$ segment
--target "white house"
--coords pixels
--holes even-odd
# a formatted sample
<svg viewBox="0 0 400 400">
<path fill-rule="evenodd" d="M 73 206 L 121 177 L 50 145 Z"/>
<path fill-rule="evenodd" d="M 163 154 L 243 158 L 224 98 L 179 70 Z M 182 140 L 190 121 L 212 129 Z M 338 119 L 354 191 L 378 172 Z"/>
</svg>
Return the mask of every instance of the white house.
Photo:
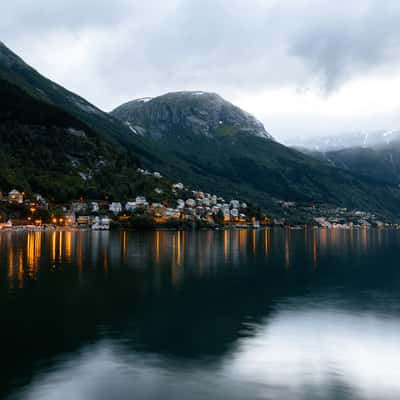
<svg viewBox="0 0 400 400">
<path fill-rule="evenodd" d="M 91 211 L 95 213 L 98 213 L 99 211 L 99 206 L 97 202 L 91 202 Z"/>
<path fill-rule="evenodd" d="M 38 194 L 36 194 L 35 198 L 37 203 L 43 207 L 43 208 L 47 208 L 48 206 L 48 204 L 46 200 L 42 195 Z"/>
<path fill-rule="evenodd" d="M 237 208 L 233 208 L 230 212 L 232 217 L 237 218 L 239 216 L 239 212 Z"/>
<path fill-rule="evenodd" d="M 195 207 L 196 205 L 196 201 L 194 199 L 190 198 L 186 200 L 186 206 L 189 207 Z"/>
<path fill-rule="evenodd" d="M 204 192 L 198 191 L 194 191 L 192 192 L 196 200 L 197 199 L 203 199 L 205 197 Z"/>
<path fill-rule="evenodd" d="M 109 211 L 116 215 L 122 212 L 122 204 L 119 202 L 112 202 L 109 206 Z"/>
<path fill-rule="evenodd" d="M 211 203 L 210 198 L 206 197 L 207 198 L 202 199 L 201 203 L 205 206 L 207 206 L 207 207 L 211 205 Z"/>
<path fill-rule="evenodd" d="M 231 208 L 235 208 L 236 209 L 240 207 L 240 202 L 237 200 L 231 200 L 230 203 Z"/>
<path fill-rule="evenodd" d="M 182 190 L 184 189 L 184 185 L 183 184 L 179 182 L 180 183 L 173 184 L 172 187 L 173 189 L 178 190 Z"/>
<path fill-rule="evenodd" d="M 136 202 L 128 201 L 125 205 L 125 210 L 128 212 L 134 212 L 136 209 Z"/>
</svg>

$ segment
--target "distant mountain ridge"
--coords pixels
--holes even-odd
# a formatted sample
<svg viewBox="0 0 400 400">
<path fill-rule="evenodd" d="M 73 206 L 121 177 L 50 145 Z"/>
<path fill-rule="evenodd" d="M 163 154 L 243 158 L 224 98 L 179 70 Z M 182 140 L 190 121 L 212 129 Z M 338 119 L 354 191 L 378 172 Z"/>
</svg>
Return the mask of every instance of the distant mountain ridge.
<svg viewBox="0 0 400 400">
<path fill-rule="evenodd" d="M 400 130 L 378 131 L 335 136 L 320 138 L 310 138 L 306 141 L 298 142 L 304 145 L 295 147 L 304 153 L 324 162 L 328 165 L 346 170 L 381 181 L 396 185 L 400 185 Z"/>
</svg>

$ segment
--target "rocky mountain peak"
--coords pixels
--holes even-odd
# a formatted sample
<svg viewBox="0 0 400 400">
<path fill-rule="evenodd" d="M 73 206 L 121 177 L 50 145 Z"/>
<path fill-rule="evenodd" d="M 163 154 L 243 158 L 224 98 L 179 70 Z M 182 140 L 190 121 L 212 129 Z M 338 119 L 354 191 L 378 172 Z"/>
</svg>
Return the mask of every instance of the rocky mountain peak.
<svg viewBox="0 0 400 400">
<path fill-rule="evenodd" d="M 183 91 L 168 93 L 158 97 L 137 99 L 122 105 L 113 111 L 112 115 L 127 123 L 137 132 L 157 138 L 172 134 L 187 135 L 203 135 L 210 138 L 222 136 L 245 135 L 252 135 L 271 140 L 272 136 L 266 131 L 262 123 L 253 116 L 227 101 L 215 93 L 199 91 Z"/>
</svg>

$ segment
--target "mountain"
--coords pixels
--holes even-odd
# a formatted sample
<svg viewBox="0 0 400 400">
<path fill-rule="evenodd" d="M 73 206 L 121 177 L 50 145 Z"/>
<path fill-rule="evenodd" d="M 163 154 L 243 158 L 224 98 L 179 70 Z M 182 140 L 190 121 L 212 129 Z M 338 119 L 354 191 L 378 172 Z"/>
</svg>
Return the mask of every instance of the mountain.
<svg viewBox="0 0 400 400">
<path fill-rule="evenodd" d="M 237 194 L 250 199 L 273 212 L 277 199 L 311 203 L 315 202 L 363 209 L 397 213 L 399 194 L 398 189 L 376 180 L 331 167 L 297 151 L 277 143 L 265 129 L 263 125 L 252 116 L 213 93 L 197 92 L 176 92 L 153 98 L 138 99 L 119 106 L 111 114 L 126 124 L 134 135 L 164 162 L 162 164 L 152 161 L 152 166 L 177 179 L 183 179 L 190 184 L 210 190 L 214 188 L 223 194 Z"/>
<path fill-rule="evenodd" d="M 294 148 L 331 166 L 342 169 L 394 185 L 400 185 L 400 130 L 378 130 L 380 131 L 361 132 L 329 136 L 316 138 L 298 139 Z"/>
<path fill-rule="evenodd" d="M 27 191 L 37 191 L 53 200 L 61 201 L 82 196 L 95 198 L 127 196 L 135 192 L 135 183 L 139 178 L 136 170 L 140 162 L 138 156 L 141 150 L 136 147 L 129 130 L 124 124 L 105 113 L 78 96 L 42 76 L 0 42 L 0 190 L 6 191 L 14 187 Z"/>
<path fill-rule="evenodd" d="M 304 149 L 301 151 L 331 166 L 343 169 L 368 177 L 395 185 L 400 185 L 400 141 L 394 141 L 389 145 L 382 145 L 374 147 L 360 147 L 346 148 L 334 151 L 321 152 Z"/>
<path fill-rule="evenodd" d="M 374 211 L 393 216 L 398 214 L 400 191 L 392 185 L 329 166 L 322 162 L 276 142 L 257 119 L 213 93 L 187 92 L 172 93 L 152 99 L 143 99 L 118 107 L 110 116 L 85 100 L 42 76 L 5 46 L 0 43 L 0 190 L 7 191 L 13 187 L 27 191 L 37 191 L 55 201 L 63 201 L 82 196 L 94 198 L 110 197 L 123 200 L 138 194 L 147 194 L 154 185 L 136 172 L 139 165 L 160 172 L 164 175 L 194 188 L 247 200 L 266 209 L 271 215 L 282 215 L 282 209 L 276 200 L 286 200 L 310 203 L 320 203 Z"/>
<path fill-rule="evenodd" d="M 271 135 L 266 131 L 262 123 L 251 115 L 225 100 L 217 94 L 197 91 L 183 92 L 170 93 L 154 98 L 138 99 L 120 106 L 113 111 L 112 115 L 127 123 L 132 132 L 142 135 L 148 135 L 156 139 L 166 136 L 173 138 L 187 138 L 196 135 L 212 138 L 224 136 L 250 135 L 268 139 L 272 139 Z"/>
</svg>

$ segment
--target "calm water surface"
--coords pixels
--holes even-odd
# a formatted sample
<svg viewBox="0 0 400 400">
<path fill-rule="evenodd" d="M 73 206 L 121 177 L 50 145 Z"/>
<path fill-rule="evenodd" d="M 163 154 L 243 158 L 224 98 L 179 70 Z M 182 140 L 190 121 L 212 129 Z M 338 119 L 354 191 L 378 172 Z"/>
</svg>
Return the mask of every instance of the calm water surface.
<svg viewBox="0 0 400 400">
<path fill-rule="evenodd" d="M 220 399 L 282 399 L 286 400 L 343 399 L 399 400 L 400 393 L 400 231 L 388 230 L 337 231 L 333 230 L 295 231 L 277 229 L 266 231 L 201 232 L 104 232 L 0 233 L 0 398 L 37 400 Z"/>
</svg>

